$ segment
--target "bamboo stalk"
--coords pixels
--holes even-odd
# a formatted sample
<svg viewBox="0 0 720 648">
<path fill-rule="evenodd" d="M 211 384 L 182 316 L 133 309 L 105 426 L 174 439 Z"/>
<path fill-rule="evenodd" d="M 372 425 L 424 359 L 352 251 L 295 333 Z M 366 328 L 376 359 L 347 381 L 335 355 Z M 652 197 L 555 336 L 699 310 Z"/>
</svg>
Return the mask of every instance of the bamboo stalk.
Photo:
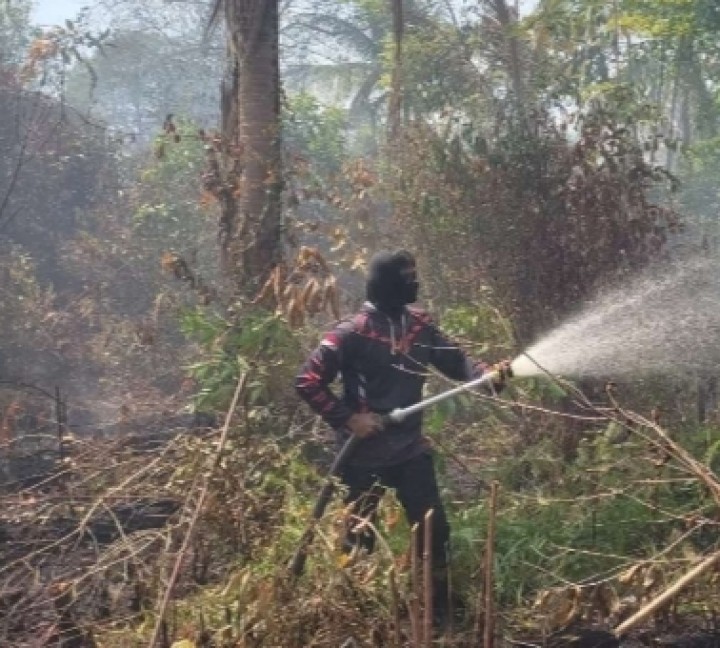
<svg viewBox="0 0 720 648">
<path fill-rule="evenodd" d="M 432 641 L 433 601 L 432 560 L 432 529 L 433 509 L 426 511 L 424 522 L 423 572 L 424 584 L 424 624 L 423 639 L 425 648 L 430 648 Z"/>
<path fill-rule="evenodd" d="M 393 67 L 391 77 L 391 94 L 389 104 L 389 127 L 388 132 L 390 141 L 393 142 L 399 133 L 401 123 L 402 105 L 402 49 L 404 33 L 404 29 L 403 0 L 391 0 L 392 10 L 392 20 L 395 50 L 393 60 Z"/>
<path fill-rule="evenodd" d="M 498 481 L 493 481 L 491 485 L 488 518 L 488 532 L 486 544 L 485 557 L 484 592 L 484 639 L 483 644 L 484 648 L 494 648 L 494 635 L 495 631 L 494 616 L 495 599 L 494 594 L 494 553 L 497 504 L 499 485 Z"/>
<path fill-rule="evenodd" d="M 411 588 L 412 588 L 410 600 L 410 617 L 412 640 L 412 648 L 421 648 L 422 638 L 422 631 L 420 621 L 420 562 L 418 554 L 418 546 L 419 526 L 417 523 L 412 526 L 411 533 Z"/>
<path fill-rule="evenodd" d="M 58 448 L 59 459 L 61 466 L 64 460 L 64 428 L 63 405 L 61 395 L 60 386 L 55 386 L 55 404 L 57 428 Z"/>
<path fill-rule="evenodd" d="M 401 648 L 402 643 L 401 638 L 400 619 L 399 600 L 399 596 L 396 577 L 396 569 L 394 565 L 390 569 L 389 574 L 389 578 L 391 593 L 391 599 L 393 615 L 393 623 L 394 627 L 393 631 L 395 648 Z"/>
<path fill-rule="evenodd" d="M 454 626 L 453 619 L 455 610 L 454 609 L 452 592 L 453 594 L 453 581 L 450 567 L 448 566 L 452 564 L 449 552 L 449 547 L 446 547 L 446 565 L 448 565 L 446 572 L 447 583 L 446 598 L 445 604 L 447 605 L 448 615 L 447 625 L 445 633 L 445 640 L 449 646 L 451 641 L 454 630 Z"/>
<path fill-rule="evenodd" d="M 480 645 L 481 638 L 483 635 L 483 622 L 484 618 L 483 616 L 484 604 L 482 586 L 477 596 L 475 608 L 476 612 L 475 620 L 474 637 L 477 645 Z M 483 571 L 484 572 L 484 555 L 483 557 Z M 482 575 L 484 584 L 484 573 Z"/>
<path fill-rule="evenodd" d="M 680 578 L 673 584 L 663 592 L 616 628 L 613 633 L 618 637 L 621 637 L 656 611 L 678 594 L 684 588 L 711 568 L 720 561 L 720 550 L 708 557 Z"/>
<path fill-rule="evenodd" d="M 238 403 L 245 390 L 248 376 L 247 372 L 241 375 L 237 383 L 232 401 L 226 415 L 220 438 L 212 463 L 204 473 L 202 484 L 199 495 L 180 549 L 177 554 L 173 568 L 158 610 L 156 624 L 147 648 L 156 648 L 165 621 L 165 617 L 177 581 L 179 577 L 182 564 L 193 537 L 194 531 L 208 495 L 211 477 L 220 464 L 228 437 L 233 416 Z"/>
</svg>

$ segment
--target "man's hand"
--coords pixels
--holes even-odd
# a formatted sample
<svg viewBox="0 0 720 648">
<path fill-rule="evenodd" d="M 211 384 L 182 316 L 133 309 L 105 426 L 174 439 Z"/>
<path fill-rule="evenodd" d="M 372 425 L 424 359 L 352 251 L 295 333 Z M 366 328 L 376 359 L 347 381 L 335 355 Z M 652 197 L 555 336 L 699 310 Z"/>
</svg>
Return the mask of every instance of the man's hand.
<svg viewBox="0 0 720 648">
<path fill-rule="evenodd" d="M 513 373 L 511 367 L 511 361 L 506 359 L 491 365 L 484 363 L 479 363 L 475 366 L 484 374 L 489 373 L 493 373 L 492 384 L 492 388 L 497 394 L 504 389 L 507 379 L 512 377 Z"/>
<path fill-rule="evenodd" d="M 358 413 L 352 415 L 345 425 L 353 434 L 360 438 L 367 438 L 374 435 L 382 429 L 382 419 L 378 414 L 372 413 Z"/>
<path fill-rule="evenodd" d="M 492 370 L 496 371 L 499 377 L 499 384 L 504 385 L 508 378 L 513 378 L 513 373 L 511 367 L 511 360 L 505 359 L 495 364 L 492 368 Z"/>
</svg>

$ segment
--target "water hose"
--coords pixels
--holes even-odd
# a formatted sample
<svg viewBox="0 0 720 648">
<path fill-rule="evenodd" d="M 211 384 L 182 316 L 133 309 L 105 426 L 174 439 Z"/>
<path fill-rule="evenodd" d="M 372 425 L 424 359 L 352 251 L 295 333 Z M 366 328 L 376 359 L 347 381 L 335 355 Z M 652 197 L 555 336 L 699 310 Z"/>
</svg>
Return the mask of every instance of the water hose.
<svg viewBox="0 0 720 648">
<path fill-rule="evenodd" d="M 361 439 L 355 435 L 351 435 L 344 444 L 334 459 L 312 512 L 311 521 L 301 537 L 297 550 L 288 564 L 288 568 L 292 578 L 296 579 L 302 575 L 310 546 L 314 537 L 316 524 L 322 518 L 334 492 L 336 481 L 348 460 L 354 452 Z M 451 389 L 407 407 L 395 409 L 382 417 L 383 423 L 383 430 L 394 424 L 400 423 L 408 417 L 433 405 L 463 392 L 482 386 L 488 387 L 503 381 L 505 377 L 512 377 L 511 369 L 494 369 L 477 378 Z"/>
</svg>

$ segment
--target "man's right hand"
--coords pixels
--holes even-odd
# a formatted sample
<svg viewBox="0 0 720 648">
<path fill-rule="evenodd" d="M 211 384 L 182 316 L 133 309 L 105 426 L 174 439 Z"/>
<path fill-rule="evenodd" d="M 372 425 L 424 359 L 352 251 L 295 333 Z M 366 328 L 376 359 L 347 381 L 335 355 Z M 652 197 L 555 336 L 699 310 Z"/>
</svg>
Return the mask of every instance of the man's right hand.
<svg viewBox="0 0 720 648">
<path fill-rule="evenodd" d="M 346 426 L 353 434 L 362 439 L 372 436 L 382 429 L 382 419 L 378 414 L 372 413 L 355 413 L 347 421 Z"/>
</svg>

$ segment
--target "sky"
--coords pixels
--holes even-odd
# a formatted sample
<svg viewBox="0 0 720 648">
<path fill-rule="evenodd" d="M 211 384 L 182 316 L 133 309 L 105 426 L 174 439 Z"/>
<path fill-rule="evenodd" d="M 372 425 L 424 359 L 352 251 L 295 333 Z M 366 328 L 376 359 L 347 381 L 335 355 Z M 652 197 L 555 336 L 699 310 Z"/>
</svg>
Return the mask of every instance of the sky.
<svg viewBox="0 0 720 648">
<path fill-rule="evenodd" d="M 66 18 L 74 18 L 82 7 L 87 5 L 92 4 L 92 0 L 34 0 L 33 20 L 40 25 L 45 25 L 62 24 Z M 536 4 L 537 0 L 520 0 L 521 11 L 528 11 Z"/>
<path fill-rule="evenodd" d="M 34 0 L 34 8 L 32 14 L 33 21 L 40 25 L 45 25 L 62 24 L 66 18 L 73 19 L 78 13 L 82 7 L 92 4 L 90 0 Z"/>
</svg>

